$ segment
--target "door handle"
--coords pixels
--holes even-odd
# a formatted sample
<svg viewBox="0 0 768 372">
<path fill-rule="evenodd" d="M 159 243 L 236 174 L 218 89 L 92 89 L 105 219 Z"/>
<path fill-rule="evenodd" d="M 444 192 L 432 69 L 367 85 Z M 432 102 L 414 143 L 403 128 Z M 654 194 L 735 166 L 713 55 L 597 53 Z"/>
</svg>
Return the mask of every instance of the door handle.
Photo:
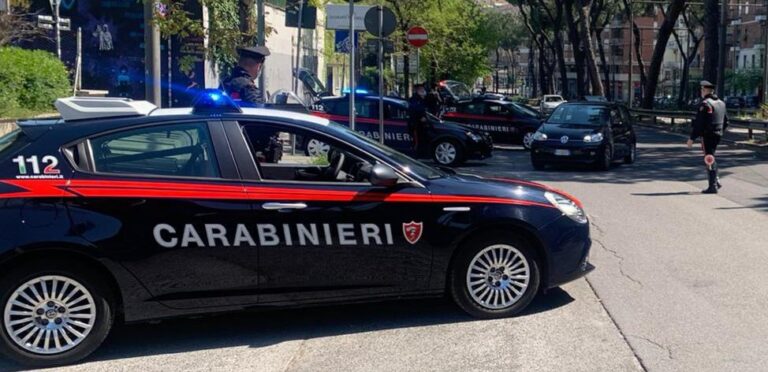
<svg viewBox="0 0 768 372">
<path fill-rule="evenodd" d="M 307 207 L 307 204 L 303 203 L 287 203 L 272 202 L 268 203 L 264 203 L 262 206 L 264 210 L 273 210 L 294 209 L 303 209 Z"/>
</svg>

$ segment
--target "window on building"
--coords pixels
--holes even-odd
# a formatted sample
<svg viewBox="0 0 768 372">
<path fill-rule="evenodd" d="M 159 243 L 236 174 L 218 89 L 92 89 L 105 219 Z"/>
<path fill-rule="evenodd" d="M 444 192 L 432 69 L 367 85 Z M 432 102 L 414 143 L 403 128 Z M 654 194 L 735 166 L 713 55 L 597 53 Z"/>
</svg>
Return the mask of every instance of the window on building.
<svg viewBox="0 0 768 372">
<path fill-rule="evenodd" d="M 742 67 L 745 68 L 746 68 L 747 62 L 747 56 L 745 55 L 743 56 L 743 60 Z"/>
</svg>

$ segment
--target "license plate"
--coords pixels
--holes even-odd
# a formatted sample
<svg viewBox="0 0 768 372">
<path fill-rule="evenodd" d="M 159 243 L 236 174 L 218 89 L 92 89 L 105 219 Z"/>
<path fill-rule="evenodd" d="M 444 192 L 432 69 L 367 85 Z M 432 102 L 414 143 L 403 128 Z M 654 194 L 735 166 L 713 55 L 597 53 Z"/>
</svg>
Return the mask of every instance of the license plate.
<svg viewBox="0 0 768 372">
<path fill-rule="evenodd" d="M 570 156 L 571 154 L 570 150 L 564 149 L 556 149 L 555 151 L 555 155 L 558 156 Z"/>
</svg>

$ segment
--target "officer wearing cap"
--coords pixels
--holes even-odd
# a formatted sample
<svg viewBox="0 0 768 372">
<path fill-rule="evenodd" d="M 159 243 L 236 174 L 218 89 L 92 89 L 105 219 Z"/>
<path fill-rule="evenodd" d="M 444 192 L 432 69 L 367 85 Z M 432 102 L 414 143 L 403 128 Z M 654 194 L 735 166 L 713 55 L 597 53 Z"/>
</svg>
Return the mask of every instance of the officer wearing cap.
<svg viewBox="0 0 768 372">
<path fill-rule="evenodd" d="M 718 176 L 715 155 L 716 149 L 727 127 L 728 123 L 726 104 L 714 94 L 715 85 L 707 81 L 700 81 L 702 101 L 692 125 L 692 131 L 690 137 L 687 142 L 688 148 L 692 147 L 694 141 L 701 137 L 702 139 L 702 147 L 705 156 L 704 159 L 708 174 L 708 188 L 702 191 L 702 193 L 711 194 L 716 194 L 721 186 Z"/>
<path fill-rule="evenodd" d="M 265 58 L 270 55 L 269 49 L 265 46 L 254 46 L 252 47 L 241 47 L 237 49 L 239 56 L 239 60 L 238 64 L 233 70 L 229 78 L 224 81 L 223 86 L 225 92 L 234 99 L 239 99 L 244 106 L 251 106 L 265 103 L 264 97 L 260 89 L 256 87 L 254 80 L 259 76 L 262 71 Z"/>
</svg>

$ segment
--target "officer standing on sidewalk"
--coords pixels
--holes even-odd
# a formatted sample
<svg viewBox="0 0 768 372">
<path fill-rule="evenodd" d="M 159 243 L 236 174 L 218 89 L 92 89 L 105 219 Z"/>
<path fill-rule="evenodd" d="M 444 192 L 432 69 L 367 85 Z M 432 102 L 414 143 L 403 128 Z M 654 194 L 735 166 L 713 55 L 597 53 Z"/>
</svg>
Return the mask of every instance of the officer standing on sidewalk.
<svg viewBox="0 0 768 372">
<path fill-rule="evenodd" d="M 416 154 L 420 154 L 425 150 L 422 145 L 427 118 L 427 110 L 425 98 L 426 96 L 426 91 L 423 85 L 419 84 L 413 85 L 413 96 L 409 99 L 408 114 L 408 128 L 414 142 L 413 149 Z"/>
<path fill-rule="evenodd" d="M 701 137 L 702 139 L 702 147 L 704 154 L 704 160 L 708 173 L 708 188 L 702 191 L 702 193 L 709 194 L 716 194 L 721 186 L 718 176 L 717 164 L 715 158 L 715 153 L 718 145 L 727 127 L 728 122 L 725 102 L 719 99 L 714 93 L 715 85 L 707 81 L 700 81 L 702 101 L 700 105 L 696 116 L 692 124 L 692 131 L 689 139 L 687 143 L 688 148 L 692 148 L 694 141 Z"/>
<path fill-rule="evenodd" d="M 246 106 L 253 106 L 266 103 L 262 91 L 255 85 L 254 81 L 261 74 L 266 57 L 270 55 L 269 49 L 265 46 L 255 46 L 251 47 L 241 47 L 237 49 L 239 56 L 238 64 L 233 70 L 229 78 L 224 81 L 223 86 L 224 90 L 231 98 L 241 101 L 241 105 Z"/>
</svg>

